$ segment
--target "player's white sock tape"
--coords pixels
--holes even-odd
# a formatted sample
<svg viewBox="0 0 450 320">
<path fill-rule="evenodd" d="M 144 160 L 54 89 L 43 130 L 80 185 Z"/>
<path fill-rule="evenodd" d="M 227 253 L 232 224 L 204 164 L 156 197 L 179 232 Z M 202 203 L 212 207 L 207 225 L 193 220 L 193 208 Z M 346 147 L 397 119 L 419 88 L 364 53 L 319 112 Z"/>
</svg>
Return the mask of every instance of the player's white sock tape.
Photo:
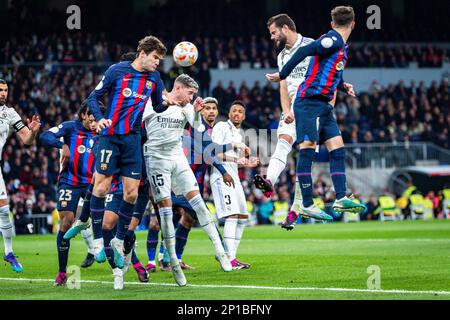
<svg viewBox="0 0 450 320">
<path fill-rule="evenodd" d="M 299 213 L 303 204 L 303 200 L 301 191 L 298 180 L 298 176 L 296 179 L 295 186 L 295 192 L 294 201 L 291 207 L 291 212 L 292 210 L 294 211 L 298 213 Z"/>
<path fill-rule="evenodd" d="M 238 222 L 238 219 L 234 218 L 227 218 L 225 219 L 224 232 L 224 241 L 228 251 L 227 253 L 230 259 L 231 260 L 235 259 L 236 254 L 235 245 L 235 240 L 236 230 Z"/>
<path fill-rule="evenodd" d="M 13 225 L 10 219 L 10 212 L 9 205 L 1 207 L 0 208 L 0 230 L 3 236 L 4 243 L 5 249 L 5 255 L 9 254 L 12 250 Z"/>
<path fill-rule="evenodd" d="M 159 212 L 161 220 L 161 229 L 164 239 L 165 247 L 168 251 L 170 258 L 172 266 L 177 265 L 178 261 L 175 250 L 175 231 L 173 223 L 173 213 L 171 207 L 164 207 L 159 209 Z"/>
<path fill-rule="evenodd" d="M 92 230 L 91 228 L 87 228 L 89 229 L 82 230 L 81 233 L 83 239 L 88 249 L 88 251 L 90 254 L 94 254 L 95 251 L 94 250 L 93 235 Z"/>
<path fill-rule="evenodd" d="M 238 248 L 244 231 L 245 227 L 247 223 L 247 219 L 238 219 L 235 236 L 234 247 L 234 251 L 237 253 Z"/>
<path fill-rule="evenodd" d="M 276 183 L 280 175 L 286 167 L 287 158 L 292 149 L 292 147 L 287 141 L 283 139 L 279 139 L 277 143 L 275 151 L 272 156 L 270 160 L 266 175 L 269 180 L 274 184 Z"/>
<path fill-rule="evenodd" d="M 204 202 L 201 196 L 197 195 L 198 196 L 193 197 L 189 202 L 191 206 L 196 213 L 200 225 L 209 237 L 215 248 L 216 253 L 220 254 L 224 252 L 224 250 L 221 242 L 220 237 L 211 217 L 211 215 Z"/>
</svg>

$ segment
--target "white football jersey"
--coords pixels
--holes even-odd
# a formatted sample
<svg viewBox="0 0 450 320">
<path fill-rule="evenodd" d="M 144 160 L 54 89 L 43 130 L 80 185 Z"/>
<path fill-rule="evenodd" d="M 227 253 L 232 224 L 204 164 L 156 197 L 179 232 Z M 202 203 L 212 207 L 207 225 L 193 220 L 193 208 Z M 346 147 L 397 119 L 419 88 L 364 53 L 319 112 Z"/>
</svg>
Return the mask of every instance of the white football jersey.
<svg viewBox="0 0 450 320">
<path fill-rule="evenodd" d="M 13 108 L 9 108 L 5 105 L 0 106 L 0 160 L 1 158 L 1 154 L 4 146 L 8 138 L 12 127 L 16 133 L 25 127 L 19 115 Z"/>
<path fill-rule="evenodd" d="M 243 137 L 240 130 L 236 128 L 232 122 L 229 120 L 225 122 L 218 122 L 213 128 L 211 136 L 212 141 L 217 144 L 222 145 L 233 143 L 237 144 L 243 142 Z M 239 183 L 240 181 L 238 174 L 238 164 L 235 162 L 228 162 L 224 161 L 223 165 L 226 171 L 231 175 L 235 182 L 235 183 Z M 214 166 L 210 178 L 211 183 L 222 177 L 222 174 Z M 225 154 L 226 156 L 236 158 L 240 158 L 241 156 L 239 150 L 228 150 Z"/>
<path fill-rule="evenodd" d="M 143 119 L 147 133 L 148 140 L 144 145 L 144 156 L 149 156 L 163 159 L 174 160 L 181 156 L 185 158 L 182 146 L 182 138 L 187 121 L 193 128 L 198 128 L 201 122 L 199 113 L 196 113 L 192 104 L 189 104 L 184 107 L 176 106 L 169 106 L 164 112 L 158 113 L 155 112 L 152 107 L 146 108 Z"/>
<path fill-rule="evenodd" d="M 291 97 L 291 100 L 293 100 L 297 93 L 298 89 L 300 85 L 304 80 L 309 67 L 310 57 L 307 57 L 301 62 L 297 65 L 286 79 L 289 96 Z M 306 38 L 299 34 L 298 33 L 298 37 L 293 47 L 289 49 L 285 48 L 279 53 L 278 58 L 278 66 L 279 72 L 283 67 L 290 59 L 299 48 L 307 45 L 314 41 L 314 40 L 310 38 Z"/>
</svg>

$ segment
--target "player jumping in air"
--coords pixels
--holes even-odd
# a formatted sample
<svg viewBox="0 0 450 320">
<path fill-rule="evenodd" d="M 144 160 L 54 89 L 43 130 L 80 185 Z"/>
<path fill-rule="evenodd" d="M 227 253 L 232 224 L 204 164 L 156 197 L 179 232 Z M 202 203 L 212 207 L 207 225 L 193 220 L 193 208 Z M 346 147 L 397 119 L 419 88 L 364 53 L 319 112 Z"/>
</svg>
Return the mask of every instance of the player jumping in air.
<svg viewBox="0 0 450 320">
<path fill-rule="evenodd" d="M 2 150 L 10 133 L 11 127 L 25 145 L 32 145 L 39 131 L 41 125 L 39 116 L 33 115 L 32 120 L 27 119 L 27 126 L 22 122 L 21 118 L 15 110 L 6 106 L 8 94 L 8 86 L 5 80 L 0 79 L 0 150 Z M 4 260 L 10 264 L 13 271 L 19 272 L 23 272 L 23 267 L 18 261 L 13 252 L 12 245 L 13 229 L 13 225 L 10 218 L 10 210 L 8 202 L 8 198 L 5 185 L 1 171 L 0 172 L 0 230 L 3 236 L 4 245 L 5 249 Z"/>
<path fill-rule="evenodd" d="M 184 196 L 196 213 L 200 224 L 207 234 L 215 247 L 216 255 L 224 271 L 231 271 L 232 267 L 226 256 L 220 237 L 208 210 L 200 194 L 198 184 L 186 158 L 181 143 L 184 127 L 188 121 L 193 128 L 198 128 L 201 124 L 199 112 L 204 106 L 201 98 L 197 98 L 194 105 L 190 104 L 194 95 L 198 90 L 198 85 L 191 77 L 182 74 L 175 81 L 173 90 L 167 96 L 177 102 L 169 107 L 164 111 L 158 114 L 150 104 L 145 110 L 144 119 L 148 137 L 148 141 L 144 145 L 144 155 L 149 179 L 154 199 L 157 204 L 161 221 L 161 228 L 166 248 L 170 256 L 170 262 L 174 278 L 179 286 L 186 286 L 186 280 L 175 252 L 175 232 L 173 222 L 171 191 Z"/>
<path fill-rule="evenodd" d="M 115 254 L 119 255 L 117 262 L 118 268 L 123 268 L 125 256 L 124 249 L 124 239 L 127 234 L 128 226 L 131 222 L 134 208 L 138 194 L 138 190 L 142 172 L 141 143 L 140 127 L 144 108 L 149 99 L 154 107 L 161 107 L 163 103 L 162 93 L 164 89 L 159 73 L 156 69 L 166 52 L 166 48 L 158 38 L 151 36 L 147 36 L 139 42 L 135 60 L 121 62 L 110 67 L 98 85 L 88 98 L 88 105 L 98 122 L 99 142 L 96 157 L 96 173 L 90 206 L 93 224 L 95 252 L 96 260 L 105 261 L 104 244 L 101 228 L 105 207 L 105 198 L 110 190 L 113 175 L 120 175 L 122 179 L 124 196 L 118 213 L 119 217 L 116 236 L 111 242 L 111 246 Z M 105 94 L 109 94 L 109 101 L 105 115 L 100 111 L 98 102 Z"/>
<path fill-rule="evenodd" d="M 276 149 L 270 160 L 267 172 L 266 178 L 257 174 L 254 180 L 256 187 L 262 190 L 267 197 L 272 197 L 274 186 L 279 176 L 286 166 L 287 158 L 292 149 L 292 145 L 297 140 L 296 131 L 295 118 L 293 112 L 293 106 L 297 90 L 300 84 L 304 81 L 306 73 L 308 69 L 310 58 L 308 56 L 300 62 L 286 79 L 281 81 L 280 88 L 281 105 L 283 111 L 277 132 L 278 138 Z M 267 23 L 268 28 L 272 39 L 277 47 L 283 49 L 278 56 L 278 67 L 280 71 L 298 49 L 309 44 L 315 40 L 304 37 L 296 31 L 296 26 L 293 20 L 287 14 L 280 14 L 270 18 Z M 291 207 L 292 215 L 304 214 L 316 219 L 332 220 L 332 217 L 328 215 L 308 215 L 311 211 L 302 212 L 302 195 L 298 184 L 296 182 L 294 202 Z"/>
<path fill-rule="evenodd" d="M 333 9 L 331 13 L 332 19 L 332 30 L 307 46 L 300 48 L 278 73 L 266 75 L 267 79 L 271 81 L 285 80 L 295 67 L 308 56 L 312 57 L 305 80 L 298 89 L 297 96 L 294 103 L 294 108 L 296 121 L 297 138 L 300 143 L 300 155 L 297 166 L 297 172 L 298 182 L 302 191 L 304 211 L 312 215 L 323 214 L 321 209 L 314 205 L 312 189 L 312 164 L 315 158 L 315 149 L 319 140 L 319 131 L 323 138 L 324 143 L 330 154 L 330 171 L 336 195 L 336 200 L 333 204 L 334 211 L 339 213 L 350 211 L 359 213 L 365 210 L 365 206 L 352 201 L 352 197 L 346 197 L 345 154 L 344 143 L 335 118 L 332 112 L 337 89 L 355 97 L 352 85 L 346 85 L 343 79 L 343 72 L 348 58 L 348 47 L 346 43 L 355 25 L 355 17 L 353 8 L 340 6 Z M 297 219 L 295 214 L 290 213 L 282 226 L 288 229 L 292 229 Z"/>
</svg>

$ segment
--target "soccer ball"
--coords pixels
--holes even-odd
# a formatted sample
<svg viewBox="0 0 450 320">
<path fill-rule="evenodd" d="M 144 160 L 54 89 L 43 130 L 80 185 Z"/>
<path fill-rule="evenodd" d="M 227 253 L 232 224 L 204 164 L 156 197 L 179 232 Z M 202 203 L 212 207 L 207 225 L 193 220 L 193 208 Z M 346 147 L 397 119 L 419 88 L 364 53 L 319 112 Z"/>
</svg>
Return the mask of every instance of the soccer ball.
<svg viewBox="0 0 450 320">
<path fill-rule="evenodd" d="M 196 61 L 198 57 L 198 52 L 197 48 L 193 43 L 185 41 L 178 43 L 175 47 L 173 51 L 173 58 L 176 64 L 182 67 L 188 67 L 194 64 Z"/>
</svg>

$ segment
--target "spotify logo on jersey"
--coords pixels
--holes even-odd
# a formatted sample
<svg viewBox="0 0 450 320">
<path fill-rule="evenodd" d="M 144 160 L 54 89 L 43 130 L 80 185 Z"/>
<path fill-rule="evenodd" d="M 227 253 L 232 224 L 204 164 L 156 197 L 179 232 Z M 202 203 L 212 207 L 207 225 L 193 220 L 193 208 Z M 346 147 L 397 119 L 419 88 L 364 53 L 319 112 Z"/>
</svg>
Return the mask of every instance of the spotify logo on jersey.
<svg viewBox="0 0 450 320">
<path fill-rule="evenodd" d="M 123 96 L 128 98 L 129 97 L 132 95 L 132 90 L 129 88 L 125 88 L 122 92 Z"/>
</svg>

